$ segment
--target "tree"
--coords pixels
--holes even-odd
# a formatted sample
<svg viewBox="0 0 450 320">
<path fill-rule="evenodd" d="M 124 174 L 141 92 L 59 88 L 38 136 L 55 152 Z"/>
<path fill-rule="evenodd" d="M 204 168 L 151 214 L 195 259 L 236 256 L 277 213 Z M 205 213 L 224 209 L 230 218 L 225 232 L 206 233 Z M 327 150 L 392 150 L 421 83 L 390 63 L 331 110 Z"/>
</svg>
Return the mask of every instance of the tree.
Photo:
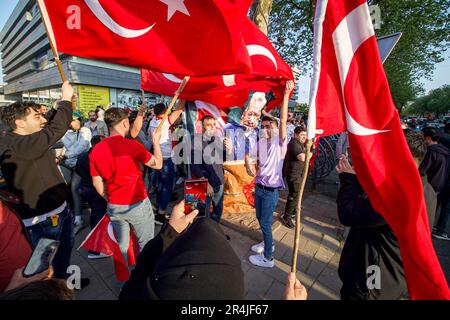
<svg viewBox="0 0 450 320">
<path fill-rule="evenodd" d="M 368 0 L 369 5 L 377 4 L 381 10 L 382 23 L 381 29 L 377 31 L 377 36 L 387 35 L 396 32 L 403 32 L 402 37 L 385 64 L 385 68 L 394 102 L 400 111 L 410 101 L 423 92 L 423 84 L 419 81 L 423 77 L 431 79 L 436 63 L 443 61 L 444 53 L 450 42 L 450 15 L 447 0 Z M 313 0 L 273 0 L 272 14 L 270 18 L 269 36 L 282 57 L 291 65 L 297 65 L 303 74 L 310 72 L 312 63 L 313 11 Z"/>
<path fill-rule="evenodd" d="M 437 89 L 431 90 L 429 94 L 425 96 L 419 98 L 414 101 L 408 109 L 408 112 L 411 112 L 423 115 L 426 114 L 433 114 L 437 117 L 447 113 L 450 109 L 450 85 L 445 85 L 442 87 Z"/>
<path fill-rule="evenodd" d="M 266 36 L 268 34 L 269 18 L 272 8 L 273 0 L 254 0 L 254 1 L 251 8 L 251 19 Z"/>
</svg>

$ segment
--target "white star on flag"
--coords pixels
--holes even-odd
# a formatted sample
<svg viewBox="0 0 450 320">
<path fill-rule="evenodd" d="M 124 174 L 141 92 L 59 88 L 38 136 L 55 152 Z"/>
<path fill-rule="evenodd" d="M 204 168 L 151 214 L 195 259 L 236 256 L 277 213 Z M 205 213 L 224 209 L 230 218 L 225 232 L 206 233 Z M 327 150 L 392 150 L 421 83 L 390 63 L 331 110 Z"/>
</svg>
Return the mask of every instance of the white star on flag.
<svg viewBox="0 0 450 320">
<path fill-rule="evenodd" d="M 190 14 L 186 7 L 184 3 L 184 0 L 160 0 L 160 1 L 168 6 L 168 16 L 167 21 L 169 21 L 176 12 L 179 11 L 183 13 L 188 16 L 190 16 Z"/>
</svg>

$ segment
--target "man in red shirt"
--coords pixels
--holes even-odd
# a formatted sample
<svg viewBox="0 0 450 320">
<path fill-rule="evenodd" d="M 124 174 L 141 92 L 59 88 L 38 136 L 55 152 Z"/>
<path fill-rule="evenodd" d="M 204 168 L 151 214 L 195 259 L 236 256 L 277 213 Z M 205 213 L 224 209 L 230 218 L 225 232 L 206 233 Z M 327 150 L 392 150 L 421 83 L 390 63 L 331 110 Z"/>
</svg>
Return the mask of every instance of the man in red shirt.
<svg viewBox="0 0 450 320">
<path fill-rule="evenodd" d="M 90 155 L 90 170 L 94 186 L 98 193 L 108 201 L 107 211 L 114 229 L 119 246 L 126 262 L 130 236 L 130 227 L 132 228 L 142 249 L 148 241 L 154 237 L 154 216 L 151 204 L 148 198 L 142 175 L 141 164 L 159 170 L 162 166 L 162 156 L 159 141 L 160 133 L 153 134 L 153 155 L 146 150 L 144 146 L 137 141 L 125 138 L 131 130 L 126 110 L 119 108 L 111 108 L 105 112 L 105 121 L 110 131 L 110 137 L 106 138 L 94 147 Z"/>
</svg>

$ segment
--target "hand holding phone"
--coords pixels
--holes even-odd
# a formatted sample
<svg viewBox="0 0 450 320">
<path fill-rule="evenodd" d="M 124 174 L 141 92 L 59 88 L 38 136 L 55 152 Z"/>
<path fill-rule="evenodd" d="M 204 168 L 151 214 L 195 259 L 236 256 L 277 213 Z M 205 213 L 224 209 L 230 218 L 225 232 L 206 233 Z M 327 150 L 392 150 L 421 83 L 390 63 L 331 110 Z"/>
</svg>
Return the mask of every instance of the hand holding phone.
<svg viewBox="0 0 450 320">
<path fill-rule="evenodd" d="M 31 277 L 35 275 L 43 272 L 49 269 L 52 264 L 54 258 L 58 249 L 60 242 L 56 240 L 44 238 L 41 238 L 38 243 L 34 250 L 32 255 L 23 271 L 23 277 Z"/>
<path fill-rule="evenodd" d="M 199 216 L 206 216 L 206 200 L 208 189 L 208 179 L 199 179 L 195 180 L 193 179 L 191 180 L 185 180 L 184 190 L 185 198 L 185 215 L 195 210 L 199 210 Z"/>
</svg>

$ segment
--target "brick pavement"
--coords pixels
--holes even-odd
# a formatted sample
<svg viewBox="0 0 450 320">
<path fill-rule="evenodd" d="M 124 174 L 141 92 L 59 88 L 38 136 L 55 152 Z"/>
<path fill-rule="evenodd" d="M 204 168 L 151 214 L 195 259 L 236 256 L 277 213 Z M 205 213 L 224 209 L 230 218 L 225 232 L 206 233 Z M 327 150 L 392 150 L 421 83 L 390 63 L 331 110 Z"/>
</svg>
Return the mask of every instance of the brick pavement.
<svg viewBox="0 0 450 320">
<path fill-rule="evenodd" d="M 317 194 L 308 194 L 304 200 L 298 269 L 299 278 L 308 290 L 310 299 L 338 299 L 340 284 L 337 274 L 337 268 L 342 244 L 341 242 L 343 231 L 336 218 L 336 207 L 334 202 L 328 198 Z M 252 254 L 250 248 L 257 240 L 228 227 L 221 225 L 226 234 L 230 236 L 230 243 L 241 261 L 245 277 L 246 299 L 282 299 L 287 276 L 290 268 L 294 235 L 294 231 L 279 224 L 274 232 L 275 250 L 274 255 L 276 260 L 274 268 L 268 269 L 252 266 L 248 261 L 248 256 Z M 112 258 L 93 260 L 87 259 L 87 253 L 84 249 L 73 253 L 72 258 L 72 264 L 80 265 L 82 272 L 82 277 L 88 277 L 91 281 L 90 285 L 76 293 L 76 299 L 85 300 L 100 300 L 117 299 L 119 289 L 115 281 Z M 79 233 L 76 240 L 76 249 L 89 232 L 87 227 Z M 285 194 L 281 194 L 278 212 L 285 206 Z"/>
</svg>

